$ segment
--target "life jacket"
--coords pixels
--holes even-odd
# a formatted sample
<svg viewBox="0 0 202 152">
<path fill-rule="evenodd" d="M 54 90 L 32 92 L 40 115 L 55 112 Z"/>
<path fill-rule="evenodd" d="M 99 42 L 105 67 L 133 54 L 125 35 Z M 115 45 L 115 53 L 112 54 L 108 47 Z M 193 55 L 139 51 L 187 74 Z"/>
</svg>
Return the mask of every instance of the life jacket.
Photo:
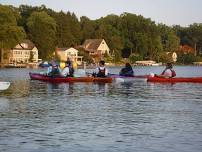
<svg viewBox="0 0 202 152">
<path fill-rule="evenodd" d="M 73 77 L 74 72 L 74 68 L 70 66 L 69 69 L 69 76 L 72 77 Z"/>
<path fill-rule="evenodd" d="M 54 75 L 58 75 L 60 73 L 59 69 L 57 65 L 53 65 L 55 66 L 52 66 L 52 69 L 51 74 Z"/>
<path fill-rule="evenodd" d="M 99 72 L 98 71 L 97 77 L 106 77 L 105 74 L 105 68 L 103 69 L 98 68 Z"/>
</svg>

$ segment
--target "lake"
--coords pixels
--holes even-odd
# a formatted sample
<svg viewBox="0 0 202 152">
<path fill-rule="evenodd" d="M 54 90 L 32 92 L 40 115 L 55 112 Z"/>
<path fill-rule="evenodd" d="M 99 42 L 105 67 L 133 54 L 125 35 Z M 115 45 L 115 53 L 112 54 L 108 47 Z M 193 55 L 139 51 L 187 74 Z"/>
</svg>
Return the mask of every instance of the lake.
<svg viewBox="0 0 202 152">
<path fill-rule="evenodd" d="M 3 152 L 98 152 L 193 152 L 202 152 L 202 84 L 192 83 L 180 83 L 172 84 L 148 83 L 144 81 L 138 81 L 107 84 L 83 83 L 68 83 L 54 84 L 38 81 L 30 80 L 28 73 L 35 71 L 39 72 L 42 69 L 0 69 L 0 80 L 5 81 L 11 81 L 10 89 L 0 92 L 0 151 Z M 178 76 L 202 76 L 202 67 L 198 66 L 175 66 L 174 68 Z M 152 73 L 160 73 L 164 67 L 138 67 L 132 67 L 137 75 Z M 109 67 L 110 73 L 118 73 L 121 67 Z"/>
</svg>

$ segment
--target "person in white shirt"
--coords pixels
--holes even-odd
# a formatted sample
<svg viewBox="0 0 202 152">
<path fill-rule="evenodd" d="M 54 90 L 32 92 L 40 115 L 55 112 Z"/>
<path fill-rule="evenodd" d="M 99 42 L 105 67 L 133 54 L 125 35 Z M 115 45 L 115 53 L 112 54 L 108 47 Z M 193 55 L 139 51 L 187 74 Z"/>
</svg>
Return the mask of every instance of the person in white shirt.
<svg viewBox="0 0 202 152">
<path fill-rule="evenodd" d="M 105 61 L 101 60 L 99 63 L 99 67 L 97 67 L 95 73 L 94 72 L 93 76 L 100 77 L 107 77 L 108 75 L 108 70 L 105 66 Z"/>
<path fill-rule="evenodd" d="M 62 70 L 61 75 L 61 76 L 66 77 L 73 77 L 74 71 L 73 66 L 72 68 L 71 62 L 66 62 L 65 64 L 65 68 Z"/>
</svg>

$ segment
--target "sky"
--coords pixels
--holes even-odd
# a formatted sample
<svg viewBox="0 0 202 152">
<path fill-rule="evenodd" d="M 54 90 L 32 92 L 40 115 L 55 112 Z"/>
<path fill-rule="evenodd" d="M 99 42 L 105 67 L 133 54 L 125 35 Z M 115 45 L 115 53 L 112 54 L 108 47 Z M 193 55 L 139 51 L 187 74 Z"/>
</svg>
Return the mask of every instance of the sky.
<svg viewBox="0 0 202 152">
<path fill-rule="evenodd" d="M 40 6 L 43 4 L 48 8 L 50 8 L 57 12 L 63 10 L 61 11 L 68 12 L 66 11 L 74 12 L 78 18 L 82 16 L 86 16 L 91 19 L 97 19 L 101 17 L 104 17 L 110 14 L 114 14 L 119 15 L 125 12 L 131 13 L 144 16 L 145 18 L 149 18 L 157 23 L 162 23 L 170 26 L 175 25 L 188 26 L 194 23 L 202 23 L 202 0 L 0 0 L 0 4 L 7 5 L 20 6 L 18 5 L 24 4 L 34 6 Z"/>
</svg>

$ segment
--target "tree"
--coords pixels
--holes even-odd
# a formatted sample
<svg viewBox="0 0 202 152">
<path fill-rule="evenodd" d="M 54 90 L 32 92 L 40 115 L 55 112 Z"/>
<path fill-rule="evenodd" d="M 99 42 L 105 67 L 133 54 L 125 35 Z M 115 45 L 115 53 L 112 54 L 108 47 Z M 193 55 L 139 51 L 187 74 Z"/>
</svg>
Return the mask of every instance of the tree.
<svg viewBox="0 0 202 152">
<path fill-rule="evenodd" d="M 22 27 L 17 26 L 17 23 L 15 14 L 14 14 L 12 9 L 7 6 L 0 5 L 0 40 L 1 58 L 1 62 L 3 63 L 4 50 L 7 49 L 9 49 L 13 47 L 21 41 L 25 37 L 25 33 Z"/>
<path fill-rule="evenodd" d="M 172 28 L 162 24 L 160 24 L 158 25 L 161 35 L 161 39 L 163 47 L 163 50 L 166 52 L 174 52 L 178 50 L 180 44 L 180 40 L 178 36 L 177 36 L 175 32 Z"/>
<path fill-rule="evenodd" d="M 192 45 L 195 50 L 195 54 L 194 54 L 195 56 L 198 55 L 198 50 L 201 50 L 202 46 L 202 24 L 200 23 L 201 24 L 193 23 L 195 24 L 191 25 L 190 26 L 188 29 L 188 36 L 190 37 L 192 41 Z"/>
<path fill-rule="evenodd" d="M 134 54 L 131 54 L 129 58 L 129 61 L 132 63 L 136 63 L 134 62 L 139 61 L 143 60 L 143 56 Z"/>
<path fill-rule="evenodd" d="M 51 17 L 45 12 L 33 12 L 29 18 L 27 23 L 29 34 L 30 39 L 34 42 L 37 47 L 39 51 L 39 56 L 43 59 L 47 59 L 51 58 L 55 49 L 56 45 L 56 24 L 55 20 Z"/>
<path fill-rule="evenodd" d="M 83 42 L 87 39 L 89 39 L 94 38 L 95 24 L 95 23 L 88 18 L 84 16 L 83 15 L 80 19 L 81 30 L 82 34 L 82 42 Z"/>
</svg>

